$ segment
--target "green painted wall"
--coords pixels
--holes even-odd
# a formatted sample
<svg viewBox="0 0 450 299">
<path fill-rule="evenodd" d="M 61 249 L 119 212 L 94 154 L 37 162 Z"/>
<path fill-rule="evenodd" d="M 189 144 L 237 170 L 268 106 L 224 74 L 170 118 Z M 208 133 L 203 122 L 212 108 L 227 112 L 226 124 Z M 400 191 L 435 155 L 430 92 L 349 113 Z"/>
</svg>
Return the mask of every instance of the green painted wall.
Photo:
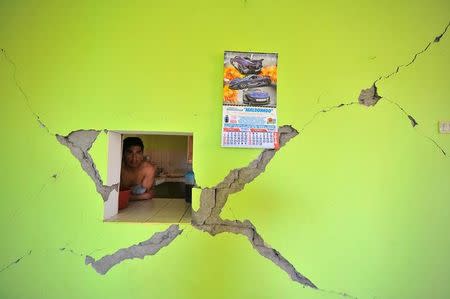
<svg viewBox="0 0 450 299">
<path fill-rule="evenodd" d="M 278 153 L 265 172 L 240 193 L 231 196 L 222 216 L 226 218 L 250 219 L 267 242 L 282 253 L 298 270 L 327 292 L 305 289 L 290 280 L 286 274 L 254 251 L 246 239 L 225 233 L 214 238 L 187 225 L 181 236 L 155 256 L 123 262 L 103 277 L 84 264 L 83 255 L 102 256 L 137 243 L 166 228 L 161 225 L 102 223 L 103 203 L 90 180 L 68 149 L 59 144 L 53 134 L 66 134 L 79 129 L 101 129 L 193 132 L 197 182 L 202 186 L 212 186 L 221 181 L 230 169 L 245 166 L 260 153 L 256 150 L 220 148 L 223 50 L 279 52 L 278 103 L 279 124 L 289 124 L 300 130 L 320 109 L 357 100 L 360 90 L 369 87 L 375 79 L 408 62 L 443 30 L 449 21 L 450 1 L 346 1 L 322 2 L 233 0 L 229 1 L 142 1 L 138 2 L 100 1 L 0 1 L 0 46 L 17 66 L 17 73 L 3 55 L 0 60 L 1 172 L 1 203 L 0 298 L 341 298 L 333 292 L 344 292 L 360 298 L 448 298 L 450 294 L 450 218 L 450 162 L 426 136 L 431 137 L 450 153 L 450 135 L 438 134 L 437 120 L 450 120 L 448 72 L 450 65 L 450 36 L 446 35 L 417 58 L 414 64 L 378 85 L 380 94 L 398 103 L 418 120 L 419 126 L 412 128 L 407 118 L 397 107 L 384 99 L 372 108 L 354 105 L 321 114 Z M 102 133 L 91 151 L 102 177 L 106 174 L 106 135 Z M 33 113 L 37 114 L 50 131 L 40 127 Z M 8 265 L 25 255 L 19 262 Z"/>
</svg>

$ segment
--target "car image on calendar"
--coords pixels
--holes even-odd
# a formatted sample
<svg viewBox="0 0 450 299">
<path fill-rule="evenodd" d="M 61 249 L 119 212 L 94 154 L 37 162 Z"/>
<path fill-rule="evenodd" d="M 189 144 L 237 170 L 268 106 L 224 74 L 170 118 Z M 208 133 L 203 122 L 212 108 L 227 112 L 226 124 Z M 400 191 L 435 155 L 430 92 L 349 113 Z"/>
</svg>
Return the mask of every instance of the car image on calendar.
<svg viewBox="0 0 450 299">
<path fill-rule="evenodd" d="M 270 103 L 270 97 L 268 93 L 259 89 L 254 89 L 246 91 L 245 91 L 243 95 L 243 103 L 247 105 L 266 105 Z"/>
<path fill-rule="evenodd" d="M 235 90 L 239 89 L 243 89 L 255 87 L 259 87 L 268 86 L 272 83 L 270 77 L 264 76 L 254 75 L 250 75 L 243 78 L 238 78 L 231 80 L 229 84 L 229 88 Z"/>
</svg>

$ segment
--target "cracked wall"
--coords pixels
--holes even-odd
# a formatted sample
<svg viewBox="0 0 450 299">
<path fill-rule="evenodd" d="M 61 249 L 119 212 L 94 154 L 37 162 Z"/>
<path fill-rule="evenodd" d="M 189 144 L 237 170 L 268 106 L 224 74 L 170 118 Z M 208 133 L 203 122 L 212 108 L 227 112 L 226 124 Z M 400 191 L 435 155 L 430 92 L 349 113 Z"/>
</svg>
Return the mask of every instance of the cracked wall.
<svg viewBox="0 0 450 299">
<path fill-rule="evenodd" d="M 0 89 L 2 129 L 2 196 L 0 215 L 3 239 L 0 254 L 0 298 L 120 297 L 193 298 L 340 298 L 344 297 L 375 298 L 447 298 L 450 290 L 444 280 L 448 277 L 450 244 L 448 228 L 449 190 L 449 137 L 437 133 L 437 120 L 450 119 L 448 94 L 449 40 L 447 33 L 449 4 L 442 2 L 363 2 L 357 9 L 348 3 L 312 3 L 253 1 L 204 2 L 200 1 L 169 3 L 150 2 L 124 6 L 74 3 L 71 7 L 53 3 L 0 3 Z M 192 131 L 195 135 L 195 170 L 201 190 L 195 190 L 194 202 L 200 221 L 174 229 L 167 225 L 111 224 L 102 223 L 103 202 L 111 188 L 105 186 L 106 148 L 105 130 Z M 276 152 L 219 148 L 222 50 L 229 49 L 279 52 L 279 123 L 300 132 Z M 203 212 L 214 189 L 219 201 Z M 260 30 L 229 33 L 240 26 Z M 168 233 L 170 244 L 153 239 Z M 112 267 L 103 277 L 94 270 Z M 141 259 L 127 259 L 137 255 L 148 255 Z"/>
</svg>

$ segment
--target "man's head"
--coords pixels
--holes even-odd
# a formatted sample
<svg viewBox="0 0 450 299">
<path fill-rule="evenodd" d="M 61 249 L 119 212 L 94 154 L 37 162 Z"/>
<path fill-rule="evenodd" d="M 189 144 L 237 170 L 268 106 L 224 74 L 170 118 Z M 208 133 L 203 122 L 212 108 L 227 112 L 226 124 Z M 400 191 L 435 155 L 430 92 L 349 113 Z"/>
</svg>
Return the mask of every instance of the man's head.
<svg viewBox="0 0 450 299">
<path fill-rule="evenodd" d="M 143 160 L 143 154 L 144 146 L 142 140 L 138 137 L 128 137 L 123 140 L 123 160 L 126 166 L 131 168 L 135 168 L 140 166 Z"/>
</svg>

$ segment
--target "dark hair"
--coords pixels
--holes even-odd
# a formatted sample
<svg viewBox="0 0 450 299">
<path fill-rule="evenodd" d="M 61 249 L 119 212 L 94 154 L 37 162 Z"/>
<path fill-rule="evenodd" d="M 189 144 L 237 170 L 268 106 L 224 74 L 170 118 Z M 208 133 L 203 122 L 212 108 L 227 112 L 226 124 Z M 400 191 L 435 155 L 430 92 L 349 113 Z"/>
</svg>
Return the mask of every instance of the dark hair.
<svg viewBox="0 0 450 299">
<path fill-rule="evenodd" d="M 142 141 L 139 137 L 128 137 L 123 140 L 123 153 L 125 153 L 127 149 L 133 146 L 140 146 L 143 152 L 144 148 L 144 145 Z"/>
</svg>

